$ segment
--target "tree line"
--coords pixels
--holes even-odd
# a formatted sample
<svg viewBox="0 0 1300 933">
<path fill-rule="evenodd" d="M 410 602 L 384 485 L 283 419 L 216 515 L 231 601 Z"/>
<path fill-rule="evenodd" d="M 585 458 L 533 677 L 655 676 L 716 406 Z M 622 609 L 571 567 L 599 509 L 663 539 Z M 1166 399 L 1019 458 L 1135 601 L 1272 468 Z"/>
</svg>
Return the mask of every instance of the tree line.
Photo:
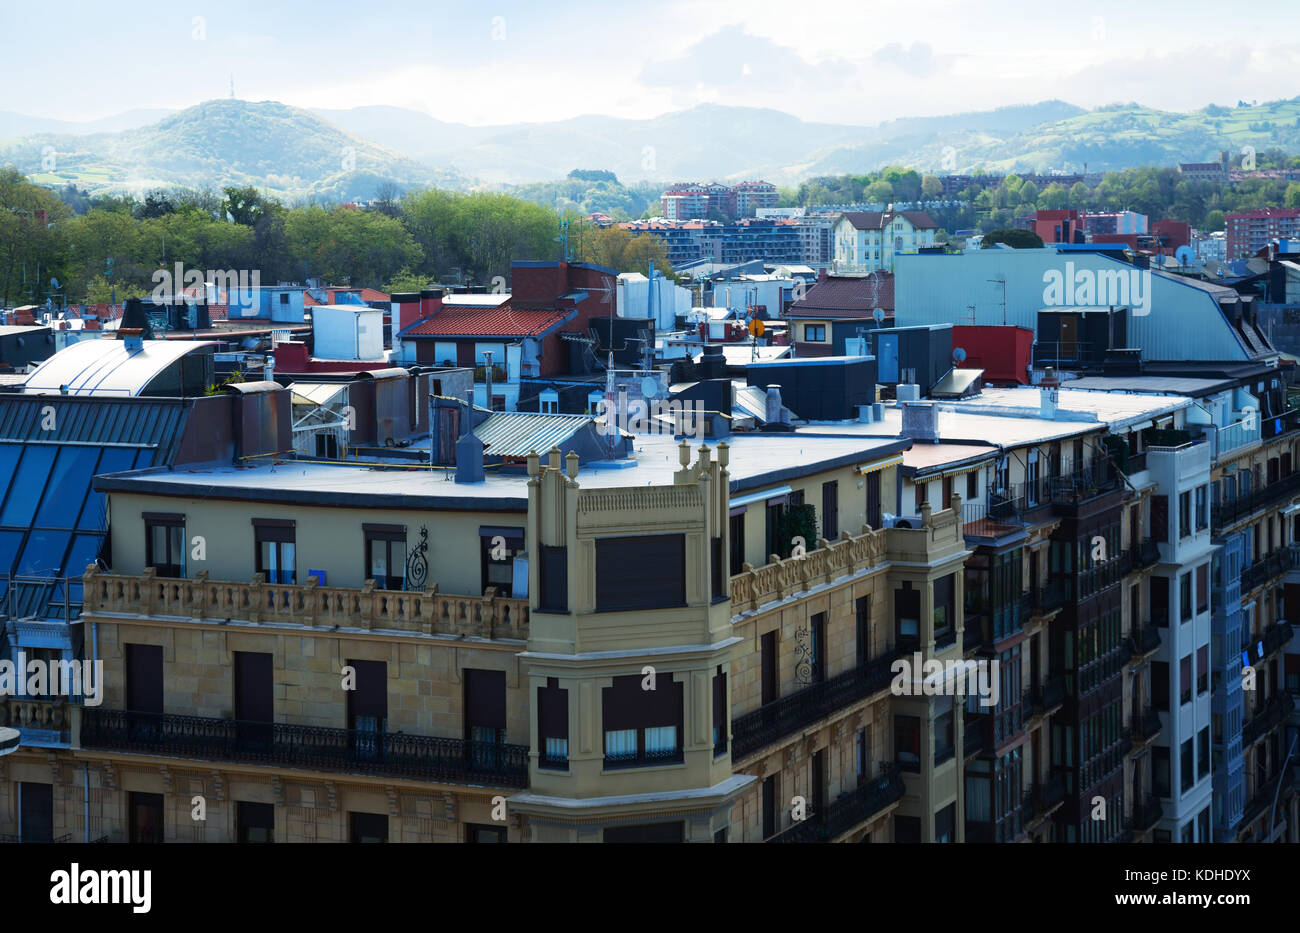
<svg viewBox="0 0 1300 933">
<path fill-rule="evenodd" d="M 387 187 L 368 205 L 286 205 L 252 187 L 226 187 L 221 193 L 176 187 L 148 192 L 142 197 L 113 194 L 92 195 L 71 185 L 59 190 L 33 184 L 12 168 L 0 168 L 0 305 L 101 303 L 146 295 L 154 289 L 153 272 L 182 263 L 186 269 L 257 270 L 263 285 L 320 278 L 331 284 L 407 291 L 428 284 L 491 284 L 495 276 L 509 277 L 511 260 L 563 259 L 594 262 L 622 271 L 644 271 L 649 260 L 661 271 L 671 275 L 663 243 L 651 236 L 589 225 L 584 216 L 498 193 L 459 193 L 426 188 L 399 195 Z"/>
</svg>

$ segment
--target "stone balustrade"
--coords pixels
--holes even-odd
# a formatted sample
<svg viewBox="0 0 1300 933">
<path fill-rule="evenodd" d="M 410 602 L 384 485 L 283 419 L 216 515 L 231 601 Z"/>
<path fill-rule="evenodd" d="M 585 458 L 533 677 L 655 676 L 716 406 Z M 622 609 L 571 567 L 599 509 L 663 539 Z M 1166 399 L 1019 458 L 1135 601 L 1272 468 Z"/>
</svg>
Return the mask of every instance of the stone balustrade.
<svg viewBox="0 0 1300 933">
<path fill-rule="evenodd" d="M 150 567 L 138 575 L 101 573 L 92 565 L 84 572 L 84 614 L 115 613 L 175 617 L 218 622 L 231 620 L 301 625 L 313 628 L 335 627 L 489 638 L 527 639 L 528 627 L 528 599 L 499 597 L 491 586 L 481 597 L 439 593 L 436 584 L 423 591 L 379 590 L 372 579 L 359 588 L 318 585 L 313 577 L 303 584 L 268 584 L 264 574 L 256 574 L 251 582 L 214 581 L 203 570 L 193 578 L 162 578 Z"/>
</svg>

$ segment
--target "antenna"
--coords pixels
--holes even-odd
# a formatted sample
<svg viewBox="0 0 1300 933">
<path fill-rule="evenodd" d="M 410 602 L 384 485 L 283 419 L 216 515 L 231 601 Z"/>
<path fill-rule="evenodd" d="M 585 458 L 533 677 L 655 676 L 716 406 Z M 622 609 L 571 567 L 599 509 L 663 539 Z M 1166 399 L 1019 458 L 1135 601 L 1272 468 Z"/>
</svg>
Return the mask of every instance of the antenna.
<svg viewBox="0 0 1300 933">
<path fill-rule="evenodd" d="M 229 88 L 230 99 L 234 100 L 235 98 L 233 79 L 233 71 L 230 75 L 230 79 Z"/>
<path fill-rule="evenodd" d="M 1001 286 L 1002 325 L 1004 326 L 1007 324 L 1006 311 L 1006 280 L 1005 275 L 999 274 L 998 276 L 987 281 Z"/>
</svg>

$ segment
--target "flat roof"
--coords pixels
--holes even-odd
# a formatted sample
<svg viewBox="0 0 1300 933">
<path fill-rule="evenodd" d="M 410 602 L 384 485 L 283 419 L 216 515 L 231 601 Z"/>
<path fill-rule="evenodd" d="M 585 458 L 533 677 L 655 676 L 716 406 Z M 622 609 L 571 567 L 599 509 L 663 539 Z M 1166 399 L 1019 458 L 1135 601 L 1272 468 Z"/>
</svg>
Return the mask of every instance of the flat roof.
<svg viewBox="0 0 1300 933">
<path fill-rule="evenodd" d="M 528 476 L 522 472 L 503 474 L 489 467 L 482 483 L 455 484 L 452 469 L 384 469 L 372 465 L 334 464 L 292 460 L 279 462 L 175 471 L 156 469 L 96 477 L 95 488 L 101 491 L 270 502 L 324 506 L 520 512 L 527 510 Z M 766 488 L 819 471 L 871 463 L 905 450 L 911 443 L 908 439 L 841 436 L 811 437 L 800 433 L 774 434 L 756 432 L 725 438 L 730 448 L 729 467 L 731 494 Z M 627 462 L 588 462 L 581 467 L 578 483 L 585 489 L 673 485 L 673 475 L 680 467 L 676 440 L 671 435 L 635 435 L 636 450 Z M 699 444 L 691 443 L 693 460 Z"/>
<path fill-rule="evenodd" d="M 1063 387 L 1058 392 L 1057 409 L 1059 413 L 1082 416 L 1091 413 L 1098 421 L 1114 427 L 1126 427 L 1132 424 L 1171 413 L 1191 406 L 1191 399 L 1181 395 L 1156 395 L 1141 393 L 1097 392 Z M 1009 387 L 1005 388 L 987 388 L 980 395 L 965 399 L 946 401 L 942 404 L 956 407 L 977 406 L 990 406 L 1018 410 L 1028 409 L 1039 410 L 1042 390 L 1038 387 Z"/>
<path fill-rule="evenodd" d="M 1105 424 L 1099 422 L 1047 420 L 1035 417 L 1015 417 L 1008 414 L 995 414 L 953 411 L 948 409 L 961 403 L 955 400 L 932 403 L 939 409 L 937 417 L 940 443 L 965 444 L 987 443 L 1004 447 L 1014 447 L 1079 436 L 1105 429 Z M 901 433 L 902 410 L 894 406 L 884 408 L 884 420 L 869 423 L 855 422 L 811 424 L 798 428 L 800 434 L 871 437 L 899 437 Z"/>
<path fill-rule="evenodd" d="M 1096 376 L 1070 380 L 1063 384 L 1072 390 L 1112 392 L 1128 392 L 1149 394 L 1182 395 L 1197 397 L 1207 395 L 1233 387 L 1236 380 L 1170 376 L 1146 375 L 1126 376 Z"/>
<path fill-rule="evenodd" d="M 935 444 L 918 442 L 903 453 L 903 467 L 923 474 L 937 467 L 951 467 L 969 461 L 973 464 L 982 460 L 995 458 L 998 452 L 997 448 L 987 445 L 952 443 L 939 443 Z"/>
</svg>

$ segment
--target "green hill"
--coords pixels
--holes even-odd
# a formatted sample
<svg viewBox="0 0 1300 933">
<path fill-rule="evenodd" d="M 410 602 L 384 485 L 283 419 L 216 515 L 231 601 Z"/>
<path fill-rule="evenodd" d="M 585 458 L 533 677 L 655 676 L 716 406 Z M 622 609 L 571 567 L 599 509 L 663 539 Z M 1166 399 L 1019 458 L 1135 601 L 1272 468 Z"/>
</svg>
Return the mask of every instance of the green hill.
<svg viewBox="0 0 1300 933">
<path fill-rule="evenodd" d="M 378 181 L 390 180 L 402 188 L 421 184 L 463 189 L 466 180 L 454 172 L 442 171 L 344 131 L 308 111 L 273 102 L 214 100 L 174 113 L 148 126 L 121 132 L 81 136 L 41 134 L 0 145 L 0 163 L 10 162 L 36 182 L 55 184 L 75 182 L 92 190 L 117 189 L 140 191 L 171 184 L 203 188 L 252 185 L 286 199 L 311 198 L 338 200 L 374 197 Z"/>
</svg>

